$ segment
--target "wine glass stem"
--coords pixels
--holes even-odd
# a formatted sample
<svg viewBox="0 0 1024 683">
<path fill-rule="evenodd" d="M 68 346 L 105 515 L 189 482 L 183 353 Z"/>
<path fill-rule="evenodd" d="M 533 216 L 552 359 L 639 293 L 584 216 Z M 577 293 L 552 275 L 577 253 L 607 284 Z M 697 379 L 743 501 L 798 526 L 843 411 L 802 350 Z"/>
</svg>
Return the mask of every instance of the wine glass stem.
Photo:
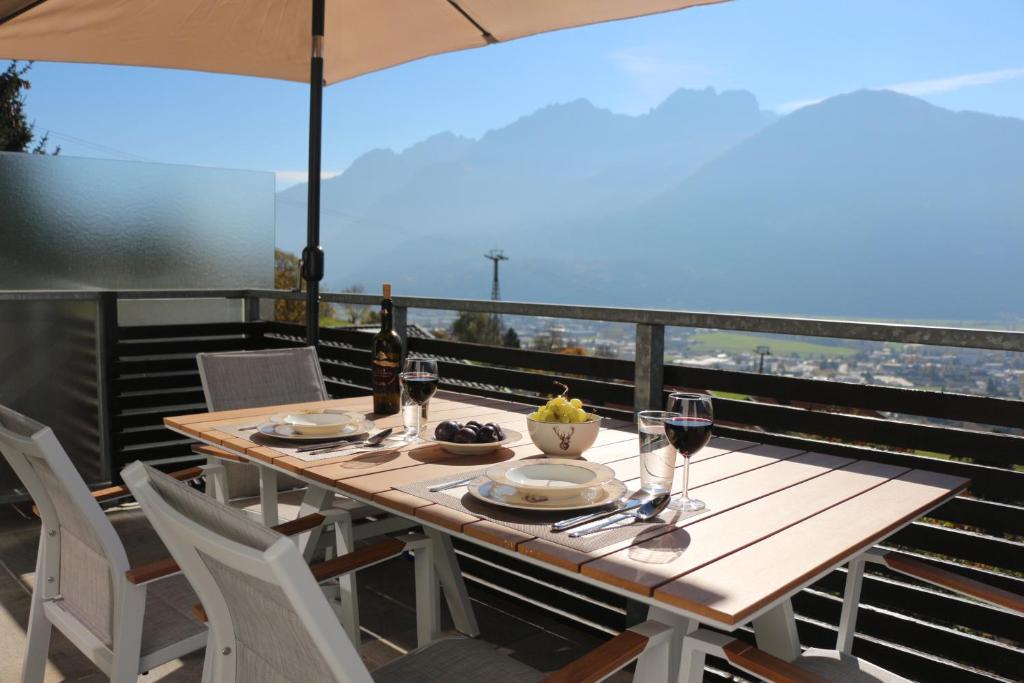
<svg viewBox="0 0 1024 683">
<path fill-rule="evenodd" d="M 682 499 L 687 501 L 688 497 L 688 488 L 689 470 L 690 460 L 689 456 L 683 456 L 684 462 L 683 482 L 683 486 Z"/>
<path fill-rule="evenodd" d="M 421 427 L 421 422 L 422 404 L 416 403 L 416 409 L 414 412 L 414 428 L 415 430 L 412 436 L 412 440 L 418 441 L 420 433 Z"/>
</svg>

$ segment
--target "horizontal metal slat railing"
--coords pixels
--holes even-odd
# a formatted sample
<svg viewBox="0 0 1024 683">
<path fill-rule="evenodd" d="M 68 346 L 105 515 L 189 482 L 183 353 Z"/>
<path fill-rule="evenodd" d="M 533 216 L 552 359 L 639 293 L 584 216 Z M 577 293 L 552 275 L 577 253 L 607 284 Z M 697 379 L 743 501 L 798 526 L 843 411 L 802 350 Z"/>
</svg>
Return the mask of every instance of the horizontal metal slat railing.
<svg viewBox="0 0 1024 683">
<path fill-rule="evenodd" d="M 394 299 L 400 322 L 415 308 L 626 322 L 636 325 L 639 363 L 629 360 L 574 356 L 416 337 L 407 340 L 410 351 L 440 357 L 447 388 L 531 403 L 543 401 L 551 377 L 570 378 L 574 393 L 604 415 L 631 418 L 634 407 L 659 401 L 666 386 L 745 394 L 758 400 L 717 399 L 720 434 L 971 477 L 972 489 L 886 541 L 887 546 L 935 562 L 971 577 L 1024 593 L 1021 537 L 1024 526 L 1024 449 L 1013 431 L 1024 427 L 1024 401 L 666 365 L 659 356 L 666 325 L 1015 351 L 1024 351 L 1024 333 L 769 317 L 402 297 Z M 202 397 L 194 361 L 195 351 L 303 345 L 303 329 L 299 325 L 254 319 L 259 299 L 301 299 L 302 294 L 269 290 L 230 290 L 75 293 L 73 297 L 122 300 L 216 298 L 238 299 L 250 316 L 242 322 L 140 327 L 114 326 L 105 348 L 117 463 L 133 457 L 187 458 L 188 442 L 171 442 L 160 421 L 164 415 L 200 410 Z M 866 575 L 862 614 L 855 651 L 916 680 L 1012 681 L 1021 664 L 1024 619 L 922 586 L 874 568 Z M 482 585 L 516 585 L 526 599 L 560 600 L 559 609 L 612 628 L 622 628 L 625 606 L 609 596 L 610 609 L 595 606 L 591 598 L 573 601 L 571 582 L 562 591 L 539 590 L 532 581 L 518 582 L 477 547 L 459 548 Z M 325 327 L 319 349 L 330 392 L 339 396 L 363 393 L 369 384 L 369 333 Z M 834 640 L 843 573 L 841 569 L 821 579 L 794 601 L 804 644 L 830 646 Z M 372 306 L 375 296 L 326 293 L 325 301 Z M 531 569 L 503 558 L 510 571 L 522 573 Z M 26 297 L 37 293 L 0 293 L 0 299 Z M 914 451 L 944 452 L 946 459 L 937 459 Z M 955 420 L 956 426 L 913 419 Z M 62 299 L 61 293 L 47 292 L 43 298 Z"/>
</svg>

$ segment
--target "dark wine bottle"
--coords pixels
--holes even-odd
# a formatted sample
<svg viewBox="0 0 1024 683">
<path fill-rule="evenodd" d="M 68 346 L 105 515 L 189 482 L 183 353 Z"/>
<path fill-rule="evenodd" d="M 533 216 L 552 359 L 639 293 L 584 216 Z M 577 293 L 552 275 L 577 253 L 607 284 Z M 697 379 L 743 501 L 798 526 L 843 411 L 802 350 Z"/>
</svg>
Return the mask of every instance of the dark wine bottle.
<svg viewBox="0 0 1024 683">
<path fill-rule="evenodd" d="M 383 298 L 381 304 L 381 329 L 373 338 L 371 350 L 372 354 L 372 380 L 374 413 L 380 415 L 398 414 L 401 409 L 399 376 L 402 360 L 402 346 L 400 337 L 393 328 L 393 305 L 391 299 L 391 286 L 386 282 L 383 286 Z"/>
</svg>

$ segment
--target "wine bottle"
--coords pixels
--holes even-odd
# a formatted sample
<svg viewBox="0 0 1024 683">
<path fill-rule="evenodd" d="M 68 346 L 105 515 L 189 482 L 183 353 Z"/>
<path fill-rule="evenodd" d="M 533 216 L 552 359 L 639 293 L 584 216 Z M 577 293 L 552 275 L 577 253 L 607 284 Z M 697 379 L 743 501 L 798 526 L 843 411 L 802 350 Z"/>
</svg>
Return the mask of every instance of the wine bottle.
<svg viewBox="0 0 1024 683">
<path fill-rule="evenodd" d="M 372 380 L 374 413 L 380 415 L 398 414 L 401 409 L 399 376 L 402 359 L 402 346 L 400 337 L 393 328 L 393 305 L 391 299 L 391 285 L 384 282 L 380 316 L 382 329 L 374 336 L 371 349 L 372 355 Z"/>
</svg>

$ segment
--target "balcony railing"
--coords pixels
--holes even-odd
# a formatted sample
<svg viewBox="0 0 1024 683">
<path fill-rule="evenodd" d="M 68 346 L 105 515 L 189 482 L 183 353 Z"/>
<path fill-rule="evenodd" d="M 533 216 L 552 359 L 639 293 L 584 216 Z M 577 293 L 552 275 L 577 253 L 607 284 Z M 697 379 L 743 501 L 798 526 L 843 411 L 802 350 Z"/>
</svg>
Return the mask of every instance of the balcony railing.
<svg viewBox="0 0 1024 683">
<path fill-rule="evenodd" d="M 627 323 L 636 326 L 636 360 L 577 356 L 411 336 L 405 339 L 410 352 L 438 357 L 443 388 L 531 403 L 544 401 L 554 378 L 570 378 L 573 394 L 602 414 L 631 419 L 633 409 L 663 406 L 665 389 L 679 387 L 746 395 L 753 399 L 716 398 L 716 434 L 970 477 L 970 490 L 890 537 L 885 546 L 1018 593 L 1024 593 L 1024 445 L 1024 401 L 999 398 L 697 368 L 664 364 L 665 326 L 671 326 L 1024 352 L 1024 333 L 791 318 L 409 297 L 395 298 L 395 321 L 403 338 L 409 309 L 428 309 Z M 96 348 L 100 425 L 104 472 L 114 473 L 134 459 L 168 462 L 191 458 L 190 444 L 162 428 L 162 417 L 203 410 L 204 402 L 194 356 L 198 352 L 304 345 L 304 327 L 260 318 L 267 301 L 303 298 L 296 292 L 239 289 L 206 291 L 0 292 L 0 300 L 89 300 L 96 304 Z M 1014 681 L 1024 672 L 1024 620 L 999 609 L 937 591 L 877 568 L 866 575 L 855 652 L 918 681 Z M 618 630 L 635 616 L 622 600 L 474 547 L 459 547 L 464 570 L 472 580 L 497 586 L 601 629 Z M 366 393 L 369 383 L 369 333 L 346 328 L 323 328 L 319 350 L 328 389 L 335 397 Z M 230 321 L 186 324 L 131 325 L 118 322 L 118 303 L 147 299 L 193 300 L 210 298 L 238 302 Z M 836 570 L 802 592 L 795 601 L 802 643 L 812 646 L 834 645 L 845 572 Z M 341 304 L 376 305 L 376 296 L 327 293 L 322 299 Z"/>
</svg>

